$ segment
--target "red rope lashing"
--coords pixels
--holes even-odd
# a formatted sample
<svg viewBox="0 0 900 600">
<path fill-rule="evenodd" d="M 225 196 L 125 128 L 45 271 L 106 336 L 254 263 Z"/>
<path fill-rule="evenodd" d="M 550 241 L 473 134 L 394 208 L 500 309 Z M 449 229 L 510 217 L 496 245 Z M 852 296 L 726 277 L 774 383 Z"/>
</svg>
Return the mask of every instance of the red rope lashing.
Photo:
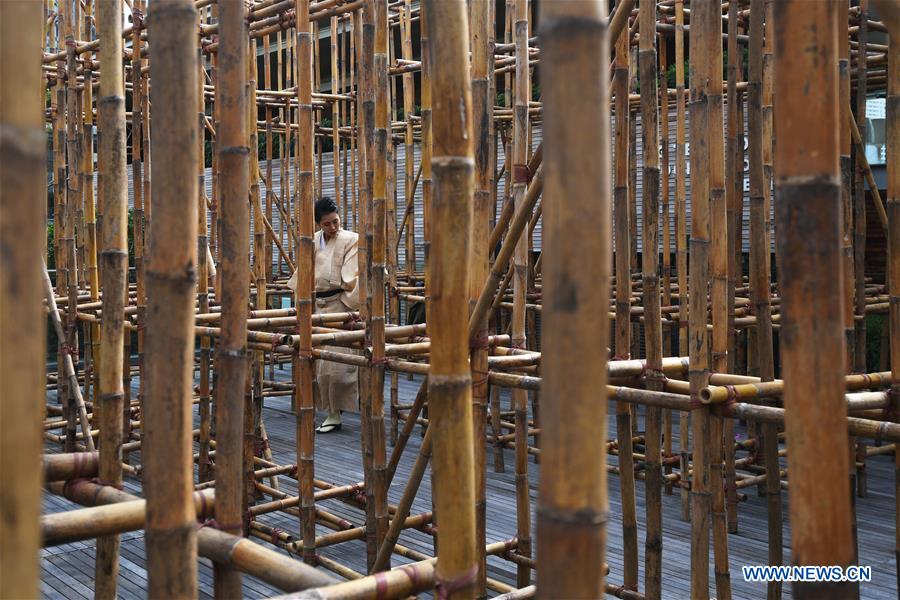
<svg viewBox="0 0 900 600">
<path fill-rule="evenodd" d="M 532 178 L 532 174 L 527 164 L 513 164 L 513 183 L 521 183 L 528 184 Z"/>
<path fill-rule="evenodd" d="M 435 589 L 436 595 L 439 600 L 445 600 L 450 597 L 453 593 L 464 589 L 474 584 L 476 578 L 478 573 L 478 566 L 476 563 L 461 576 L 459 578 L 443 580 L 435 572 Z"/>
</svg>

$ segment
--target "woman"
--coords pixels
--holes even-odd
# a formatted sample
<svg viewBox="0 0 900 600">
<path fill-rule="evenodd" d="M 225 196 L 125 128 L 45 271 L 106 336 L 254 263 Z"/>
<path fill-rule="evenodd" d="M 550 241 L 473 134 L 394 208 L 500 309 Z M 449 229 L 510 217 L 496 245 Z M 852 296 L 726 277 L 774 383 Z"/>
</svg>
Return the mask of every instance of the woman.
<svg viewBox="0 0 900 600">
<path fill-rule="evenodd" d="M 342 229 L 336 205 L 329 197 L 323 197 L 315 203 L 314 215 L 319 228 L 314 237 L 315 257 L 315 313 L 336 313 L 356 311 L 359 307 L 357 247 L 358 233 Z M 329 433 L 341 429 L 341 411 L 358 412 L 358 367 L 330 361 L 318 360 L 316 364 L 316 409 L 328 412 L 328 416 L 316 430 L 319 433 Z M 288 282 L 289 287 L 297 294 L 298 276 L 296 270 Z M 353 353 L 351 349 L 343 347 L 328 347 L 332 352 Z"/>
</svg>

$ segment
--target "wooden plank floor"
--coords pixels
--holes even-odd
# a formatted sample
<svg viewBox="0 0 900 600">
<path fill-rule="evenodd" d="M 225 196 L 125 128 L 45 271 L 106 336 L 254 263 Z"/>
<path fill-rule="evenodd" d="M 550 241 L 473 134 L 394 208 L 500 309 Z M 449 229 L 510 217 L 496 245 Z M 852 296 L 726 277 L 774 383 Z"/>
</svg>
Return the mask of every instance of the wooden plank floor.
<svg viewBox="0 0 900 600">
<path fill-rule="evenodd" d="M 894 544 L 895 507 L 892 457 L 876 457 L 867 461 L 869 492 L 866 498 L 857 498 L 860 564 L 872 566 L 873 582 L 861 584 L 861 598 L 879 600 L 898 599 Z M 747 490 L 747 499 L 739 505 L 739 533 L 728 536 L 733 598 L 752 599 L 765 597 L 765 585 L 743 581 L 741 565 L 766 565 L 767 547 L 765 498 L 757 496 L 755 488 Z M 92 598 L 95 542 L 87 541 L 42 550 L 42 595 L 47 598 Z M 690 597 L 690 523 L 680 520 L 680 498 L 676 495 L 663 496 L 663 597 L 677 599 Z M 340 485 L 362 481 L 359 416 L 347 414 L 341 431 L 316 437 L 316 478 Z M 514 455 L 506 450 L 506 473 L 495 473 L 489 447 L 487 485 L 487 542 L 510 539 L 516 534 Z M 285 464 L 297 462 L 294 435 L 295 420 L 288 398 L 267 398 L 263 416 L 276 462 Z M 122 535 L 119 590 L 121 598 L 147 598 L 147 572 L 142 531 Z M 622 582 L 621 505 L 618 476 L 609 477 L 610 524 L 608 529 L 607 558 L 611 570 L 608 580 L 615 585 Z M 365 542 L 360 540 L 323 548 L 320 553 L 362 573 L 365 569 Z M 388 495 L 391 503 L 398 503 L 422 440 L 418 426 L 403 456 Z M 493 556 L 488 560 L 488 577 L 514 585 L 516 566 Z M 334 499 L 316 505 L 356 524 L 365 522 L 362 511 Z M 402 533 L 400 543 L 416 551 L 432 554 L 431 536 L 414 529 Z M 260 521 L 299 536 L 298 518 L 282 513 L 261 516 Z M 252 577 L 244 577 L 244 597 L 257 598 L 276 595 L 279 591 Z M 199 597 L 212 598 L 212 568 L 209 560 L 199 559 Z M 428 470 L 413 505 L 412 514 L 430 510 L 431 478 Z M 639 560 L 643 563 L 644 483 L 637 481 Z M 46 513 L 78 508 L 68 500 L 46 494 L 43 502 Z M 400 378 L 400 401 L 411 402 L 421 379 L 410 381 L 403 374 Z M 532 458 L 529 464 L 533 524 L 539 467 Z M 785 506 L 785 561 L 790 562 L 790 530 L 787 521 L 787 494 L 783 495 Z M 297 492 L 296 482 L 284 477 L 278 479 L 281 489 L 295 496 Z M 139 494 L 139 482 L 128 478 L 125 489 Z M 288 380 L 291 374 L 287 368 L 276 370 L 276 379 Z M 615 429 L 614 418 L 608 419 L 611 438 Z M 395 555 L 393 565 L 410 561 Z M 791 598 L 790 585 L 785 585 L 784 598 Z M 47 452 L 58 451 L 58 446 L 47 444 Z M 318 535 L 331 531 L 319 526 Z M 508 408 L 508 398 L 504 395 L 503 406 Z M 710 562 L 711 582 L 714 570 Z"/>
</svg>

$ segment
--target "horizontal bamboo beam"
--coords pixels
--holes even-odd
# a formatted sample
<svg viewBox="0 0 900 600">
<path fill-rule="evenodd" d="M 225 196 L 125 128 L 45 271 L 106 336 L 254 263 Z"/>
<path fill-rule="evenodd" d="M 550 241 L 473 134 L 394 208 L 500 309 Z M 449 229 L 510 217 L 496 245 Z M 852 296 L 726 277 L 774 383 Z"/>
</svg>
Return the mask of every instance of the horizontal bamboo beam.
<svg viewBox="0 0 900 600">
<path fill-rule="evenodd" d="M 95 506 L 41 516 L 41 527 L 42 547 L 48 547 L 101 537 L 105 535 L 118 534 L 143 529 L 145 523 L 147 503 L 143 498 L 129 501 Z M 194 493 L 194 502 L 198 518 L 204 518 L 212 514 L 214 493 L 211 489 Z"/>
</svg>

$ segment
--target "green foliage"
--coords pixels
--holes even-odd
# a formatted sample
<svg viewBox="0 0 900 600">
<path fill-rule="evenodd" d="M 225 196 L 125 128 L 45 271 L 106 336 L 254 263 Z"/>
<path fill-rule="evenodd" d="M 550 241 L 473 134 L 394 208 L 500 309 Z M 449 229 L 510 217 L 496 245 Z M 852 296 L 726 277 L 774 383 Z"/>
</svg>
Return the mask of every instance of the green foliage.
<svg viewBox="0 0 900 600">
<path fill-rule="evenodd" d="M 56 270 L 56 261 L 54 239 L 54 233 L 55 225 L 53 221 L 47 223 L 47 265 L 49 270 Z M 133 209 L 129 209 L 127 219 L 127 247 L 129 259 L 129 265 L 134 267 L 135 261 L 134 237 L 133 233 L 134 229 L 134 213 Z M 144 237 L 146 242 L 148 232 L 145 230 Z M 98 237 L 98 253 L 99 251 L 99 235 Z"/>
<path fill-rule="evenodd" d="M 882 357 L 882 336 L 888 326 L 887 314 L 871 314 L 866 316 L 866 350 L 867 372 L 880 371 L 882 363 L 886 363 L 888 357 Z"/>
</svg>

